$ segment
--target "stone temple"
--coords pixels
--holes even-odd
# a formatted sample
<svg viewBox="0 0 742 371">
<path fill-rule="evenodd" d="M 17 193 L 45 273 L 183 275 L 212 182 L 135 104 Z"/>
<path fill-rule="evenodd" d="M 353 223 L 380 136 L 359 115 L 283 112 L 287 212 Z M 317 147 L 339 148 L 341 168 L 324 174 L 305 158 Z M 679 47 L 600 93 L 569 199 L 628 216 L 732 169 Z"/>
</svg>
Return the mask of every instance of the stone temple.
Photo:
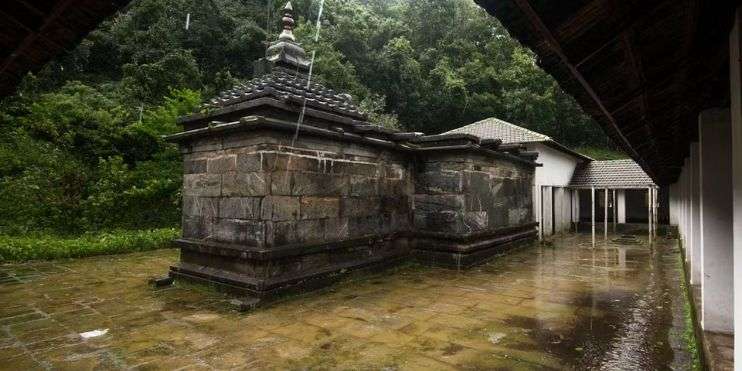
<svg viewBox="0 0 742 371">
<path fill-rule="evenodd" d="M 180 262 L 171 268 L 170 277 L 214 284 L 225 290 L 266 301 L 282 294 L 318 288 L 354 270 L 382 267 L 408 260 L 457 268 L 470 267 L 516 245 L 532 241 L 537 235 L 532 209 L 532 192 L 536 154 L 500 146 L 500 140 L 484 140 L 468 134 L 427 135 L 389 130 L 367 121 L 367 116 L 356 107 L 350 94 L 341 94 L 310 80 L 310 61 L 292 33 L 294 22 L 290 2 L 284 10 L 282 34 L 268 47 L 265 58 L 255 62 L 256 78 L 225 91 L 204 105 L 201 112 L 179 119 L 183 131 L 168 138 L 179 144 L 184 160 L 182 237 L 176 241 L 181 250 Z"/>
</svg>

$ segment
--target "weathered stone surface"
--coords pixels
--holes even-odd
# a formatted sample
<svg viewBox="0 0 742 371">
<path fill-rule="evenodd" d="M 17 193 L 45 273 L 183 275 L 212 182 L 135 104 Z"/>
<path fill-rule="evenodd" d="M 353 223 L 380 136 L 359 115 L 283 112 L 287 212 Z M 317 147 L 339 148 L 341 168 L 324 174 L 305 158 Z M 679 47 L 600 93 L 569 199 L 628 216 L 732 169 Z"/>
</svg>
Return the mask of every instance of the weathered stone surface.
<svg viewBox="0 0 742 371">
<path fill-rule="evenodd" d="M 326 241 L 338 241 L 346 239 L 349 237 L 349 223 L 347 218 L 332 218 L 324 220 L 324 237 Z"/>
<path fill-rule="evenodd" d="M 219 199 L 214 197 L 183 196 L 183 201 L 182 212 L 185 217 L 194 217 L 213 218 L 218 216 L 219 210 L 218 206 L 219 204 Z"/>
<path fill-rule="evenodd" d="M 186 217 L 184 216 L 182 220 L 182 234 L 184 238 L 194 239 L 199 240 L 208 237 L 211 233 L 210 225 L 203 218 L 198 216 L 192 217 Z"/>
<path fill-rule="evenodd" d="M 267 152 L 262 155 L 263 168 L 267 171 L 277 171 L 282 170 L 319 172 L 321 171 L 320 162 L 317 158 L 284 153 Z"/>
<path fill-rule="evenodd" d="M 268 174 L 256 172 L 254 173 L 231 173 L 222 175 L 222 196 L 231 197 L 264 196 L 268 194 L 268 188 L 266 180 Z"/>
<path fill-rule="evenodd" d="M 370 177 L 378 177 L 380 172 L 379 165 L 375 164 L 361 162 L 345 161 L 332 161 L 332 172 L 337 174 L 360 175 Z"/>
<path fill-rule="evenodd" d="M 247 154 L 239 154 L 237 157 L 237 171 L 241 173 L 245 173 L 256 172 L 262 171 L 262 157 L 261 153 L 251 153 Z"/>
<path fill-rule="evenodd" d="M 415 227 L 425 231 L 433 232 L 454 233 L 465 232 L 463 225 L 463 213 L 451 211 L 433 212 L 416 212 L 414 213 L 415 223 Z"/>
<path fill-rule="evenodd" d="M 465 197 L 464 195 L 439 195 L 419 194 L 414 196 L 414 207 L 416 212 L 429 213 L 448 211 L 463 211 L 465 203 L 464 201 Z"/>
<path fill-rule="evenodd" d="M 189 150 L 189 152 L 201 152 L 214 151 L 222 149 L 222 142 L 221 138 L 215 137 L 210 138 L 205 138 L 199 139 L 191 143 Z"/>
<path fill-rule="evenodd" d="M 463 223 L 466 228 L 468 232 L 476 232 L 486 230 L 488 226 L 488 216 L 486 211 L 474 211 L 472 212 L 465 212 L 464 215 Z"/>
<path fill-rule="evenodd" d="M 461 193 L 463 189 L 462 176 L 460 172 L 442 172 L 430 173 L 426 172 L 417 174 L 415 185 L 415 191 L 419 194 L 436 194 L 457 193 Z"/>
<path fill-rule="evenodd" d="M 288 196 L 268 196 L 262 199 L 262 220 L 279 221 L 284 221 L 295 220 L 299 217 L 300 209 L 300 201 L 298 197 Z"/>
<path fill-rule="evenodd" d="M 284 222 L 266 222 L 266 245 L 270 247 L 277 246 L 281 246 L 293 244 L 297 242 L 296 227 L 296 223 L 292 221 L 286 221 Z"/>
<path fill-rule="evenodd" d="M 313 219 L 308 220 L 300 220 L 296 222 L 297 241 L 305 243 L 318 243 L 324 241 L 324 225 L 323 220 Z"/>
<path fill-rule="evenodd" d="M 348 194 L 348 178 L 345 176 L 333 174 L 310 173 L 304 172 L 295 172 L 293 178 L 293 185 L 291 194 L 299 196 L 341 196 Z"/>
<path fill-rule="evenodd" d="M 183 194 L 186 196 L 217 197 L 221 196 L 221 176 L 216 174 L 186 174 L 183 178 Z"/>
<path fill-rule="evenodd" d="M 229 198 L 221 198 L 219 201 L 219 217 L 233 219 L 255 219 L 253 220 L 261 219 L 261 197 L 231 197 Z"/>
<path fill-rule="evenodd" d="M 294 173 L 287 171 L 279 171 L 277 172 L 270 173 L 271 184 L 270 185 L 270 195 L 284 195 L 288 196 L 292 195 Z"/>
<path fill-rule="evenodd" d="M 374 196 L 378 194 L 378 181 L 376 178 L 363 176 L 350 176 L 350 196 L 357 197 Z"/>
<path fill-rule="evenodd" d="M 205 173 L 207 170 L 207 165 L 206 167 L 207 159 L 199 159 L 197 160 L 186 160 L 183 164 L 184 174 L 196 174 Z"/>
<path fill-rule="evenodd" d="M 374 197 L 372 198 L 344 198 L 341 200 L 342 204 L 342 209 L 341 213 L 343 217 L 355 217 L 372 215 L 376 215 L 380 213 L 381 204 L 379 197 Z"/>
<path fill-rule="evenodd" d="M 350 237 L 354 238 L 373 235 L 378 235 L 381 229 L 381 216 L 377 214 L 357 217 L 352 217 L 348 218 L 348 228 Z"/>
<path fill-rule="evenodd" d="M 264 223 L 259 221 L 252 221 L 233 219 L 223 219 L 219 218 L 214 226 L 214 239 L 220 242 L 243 244 L 255 246 L 263 246 L 265 241 L 264 230 Z"/>
<path fill-rule="evenodd" d="M 207 166 L 207 172 L 211 174 L 223 174 L 228 172 L 232 172 L 236 170 L 236 155 L 227 155 L 208 159 Z"/>
<path fill-rule="evenodd" d="M 380 197 L 380 212 L 385 214 L 394 213 L 402 214 L 406 213 L 410 213 L 412 206 L 410 201 L 410 197 L 403 195 L 395 195 L 393 196 L 384 196 Z"/>
<path fill-rule="evenodd" d="M 301 197 L 300 210 L 301 219 L 311 219 L 334 218 L 338 218 L 340 211 L 340 198 L 336 197 Z"/>
</svg>

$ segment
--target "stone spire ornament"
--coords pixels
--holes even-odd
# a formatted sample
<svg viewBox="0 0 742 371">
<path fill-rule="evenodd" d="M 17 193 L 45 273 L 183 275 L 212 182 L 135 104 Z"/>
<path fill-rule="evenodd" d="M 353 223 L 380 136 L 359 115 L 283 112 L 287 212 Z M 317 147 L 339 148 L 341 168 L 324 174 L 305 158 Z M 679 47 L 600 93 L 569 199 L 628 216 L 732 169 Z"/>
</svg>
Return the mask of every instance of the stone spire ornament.
<svg viewBox="0 0 742 371">
<path fill-rule="evenodd" d="M 276 41 L 271 42 L 266 51 L 266 56 L 255 63 L 255 67 L 256 77 L 270 72 L 275 67 L 285 67 L 299 73 L 307 73 L 309 70 L 310 62 L 306 57 L 306 52 L 296 41 L 293 31 L 295 25 L 295 21 L 293 15 L 293 8 L 291 2 L 288 2 L 283 9 L 283 16 L 282 20 L 283 26 L 283 30 Z"/>
<path fill-rule="evenodd" d="M 283 10 L 284 14 L 282 20 L 283 26 L 283 30 L 277 39 L 284 41 L 290 41 L 295 42 L 295 38 L 293 34 L 293 30 L 295 23 L 293 16 L 293 8 L 290 1 L 286 3 L 286 4 Z"/>
</svg>

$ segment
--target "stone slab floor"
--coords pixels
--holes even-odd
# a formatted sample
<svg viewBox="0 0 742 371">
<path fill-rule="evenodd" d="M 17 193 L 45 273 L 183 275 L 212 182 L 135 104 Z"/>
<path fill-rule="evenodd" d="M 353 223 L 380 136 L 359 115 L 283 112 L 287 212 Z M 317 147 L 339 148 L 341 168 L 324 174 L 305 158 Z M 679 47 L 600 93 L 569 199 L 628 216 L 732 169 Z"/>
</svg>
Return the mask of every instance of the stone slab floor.
<svg viewBox="0 0 742 371">
<path fill-rule="evenodd" d="M 180 284 L 156 291 L 147 285 L 148 278 L 162 275 L 177 258 L 177 251 L 171 250 L 51 262 L 0 265 L 0 368 L 5 369 L 289 369 L 610 369 L 690 369 L 690 357 L 683 339 L 684 326 L 679 255 L 674 241 L 663 240 L 652 250 L 642 243 L 612 241 L 592 249 L 587 236 L 569 236 L 555 240 L 553 246 L 536 245 L 504 255 L 483 266 L 464 272 L 408 265 L 377 275 L 355 278 L 324 291 L 308 294 L 245 315 L 236 312 L 229 298 L 202 287 Z"/>
</svg>

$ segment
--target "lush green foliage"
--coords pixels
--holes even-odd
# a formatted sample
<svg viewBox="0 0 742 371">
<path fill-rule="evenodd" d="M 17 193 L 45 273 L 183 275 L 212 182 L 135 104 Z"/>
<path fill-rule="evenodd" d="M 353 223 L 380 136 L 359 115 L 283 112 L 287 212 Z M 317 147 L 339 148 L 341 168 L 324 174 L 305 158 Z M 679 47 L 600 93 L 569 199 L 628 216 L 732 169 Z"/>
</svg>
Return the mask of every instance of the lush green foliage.
<svg viewBox="0 0 742 371">
<path fill-rule="evenodd" d="M 6 236 L 0 235 L 0 262 L 70 258 L 151 250 L 168 247 L 173 239 L 180 234 L 179 230 L 171 228 L 131 231 L 117 231 L 94 234 L 85 234 L 79 237 L 67 238 L 51 235 Z"/>
<path fill-rule="evenodd" d="M 135 0 L 114 18 L 103 23 L 75 49 L 48 64 L 41 72 L 25 79 L 17 95 L 1 101 L 0 110 L 0 233 L 52 232 L 65 234 L 115 228 L 154 228 L 178 224 L 180 170 L 177 150 L 159 137 L 178 130 L 174 119 L 193 110 L 201 100 L 236 82 L 252 77 L 252 62 L 264 54 L 264 41 L 274 39 L 280 27 L 282 0 Z M 299 17 L 295 33 L 308 50 L 316 52 L 315 77 L 337 90 L 349 91 L 376 124 L 436 134 L 493 115 L 549 135 L 566 145 L 602 145 L 606 138 L 549 76 L 538 68 L 533 55 L 509 38 L 500 23 L 469 0 L 326 0 L 318 41 L 314 41 L 319 1 L 296 0 L 293 7 Z M 189 29 L 184 28 L 187 13 L 191 15 Z"/>
<path fill-rule="evenodd" d="M 142 112 L 141 121 L 129 114 L 121 104 L 96 88 L 73 81 L 52 92 L 40 94 L 32 99 L 18 99 L 6 108 L 3 118 L 3 130 L 0 134 L 0 212 L 0 232 L 13 234 L 41 231 L 69 234 L 87 230 L 114 228 L 139 228 L 173 226 L 179 218 L 180 161 L 177 149 L 172 145 L 164 142 L 160 135 L 176 131 L 175 118 L 192 110 L 200 100 L 199 94 L 189 90 L 176 90 L 160 105 Z"/>
</svg>

